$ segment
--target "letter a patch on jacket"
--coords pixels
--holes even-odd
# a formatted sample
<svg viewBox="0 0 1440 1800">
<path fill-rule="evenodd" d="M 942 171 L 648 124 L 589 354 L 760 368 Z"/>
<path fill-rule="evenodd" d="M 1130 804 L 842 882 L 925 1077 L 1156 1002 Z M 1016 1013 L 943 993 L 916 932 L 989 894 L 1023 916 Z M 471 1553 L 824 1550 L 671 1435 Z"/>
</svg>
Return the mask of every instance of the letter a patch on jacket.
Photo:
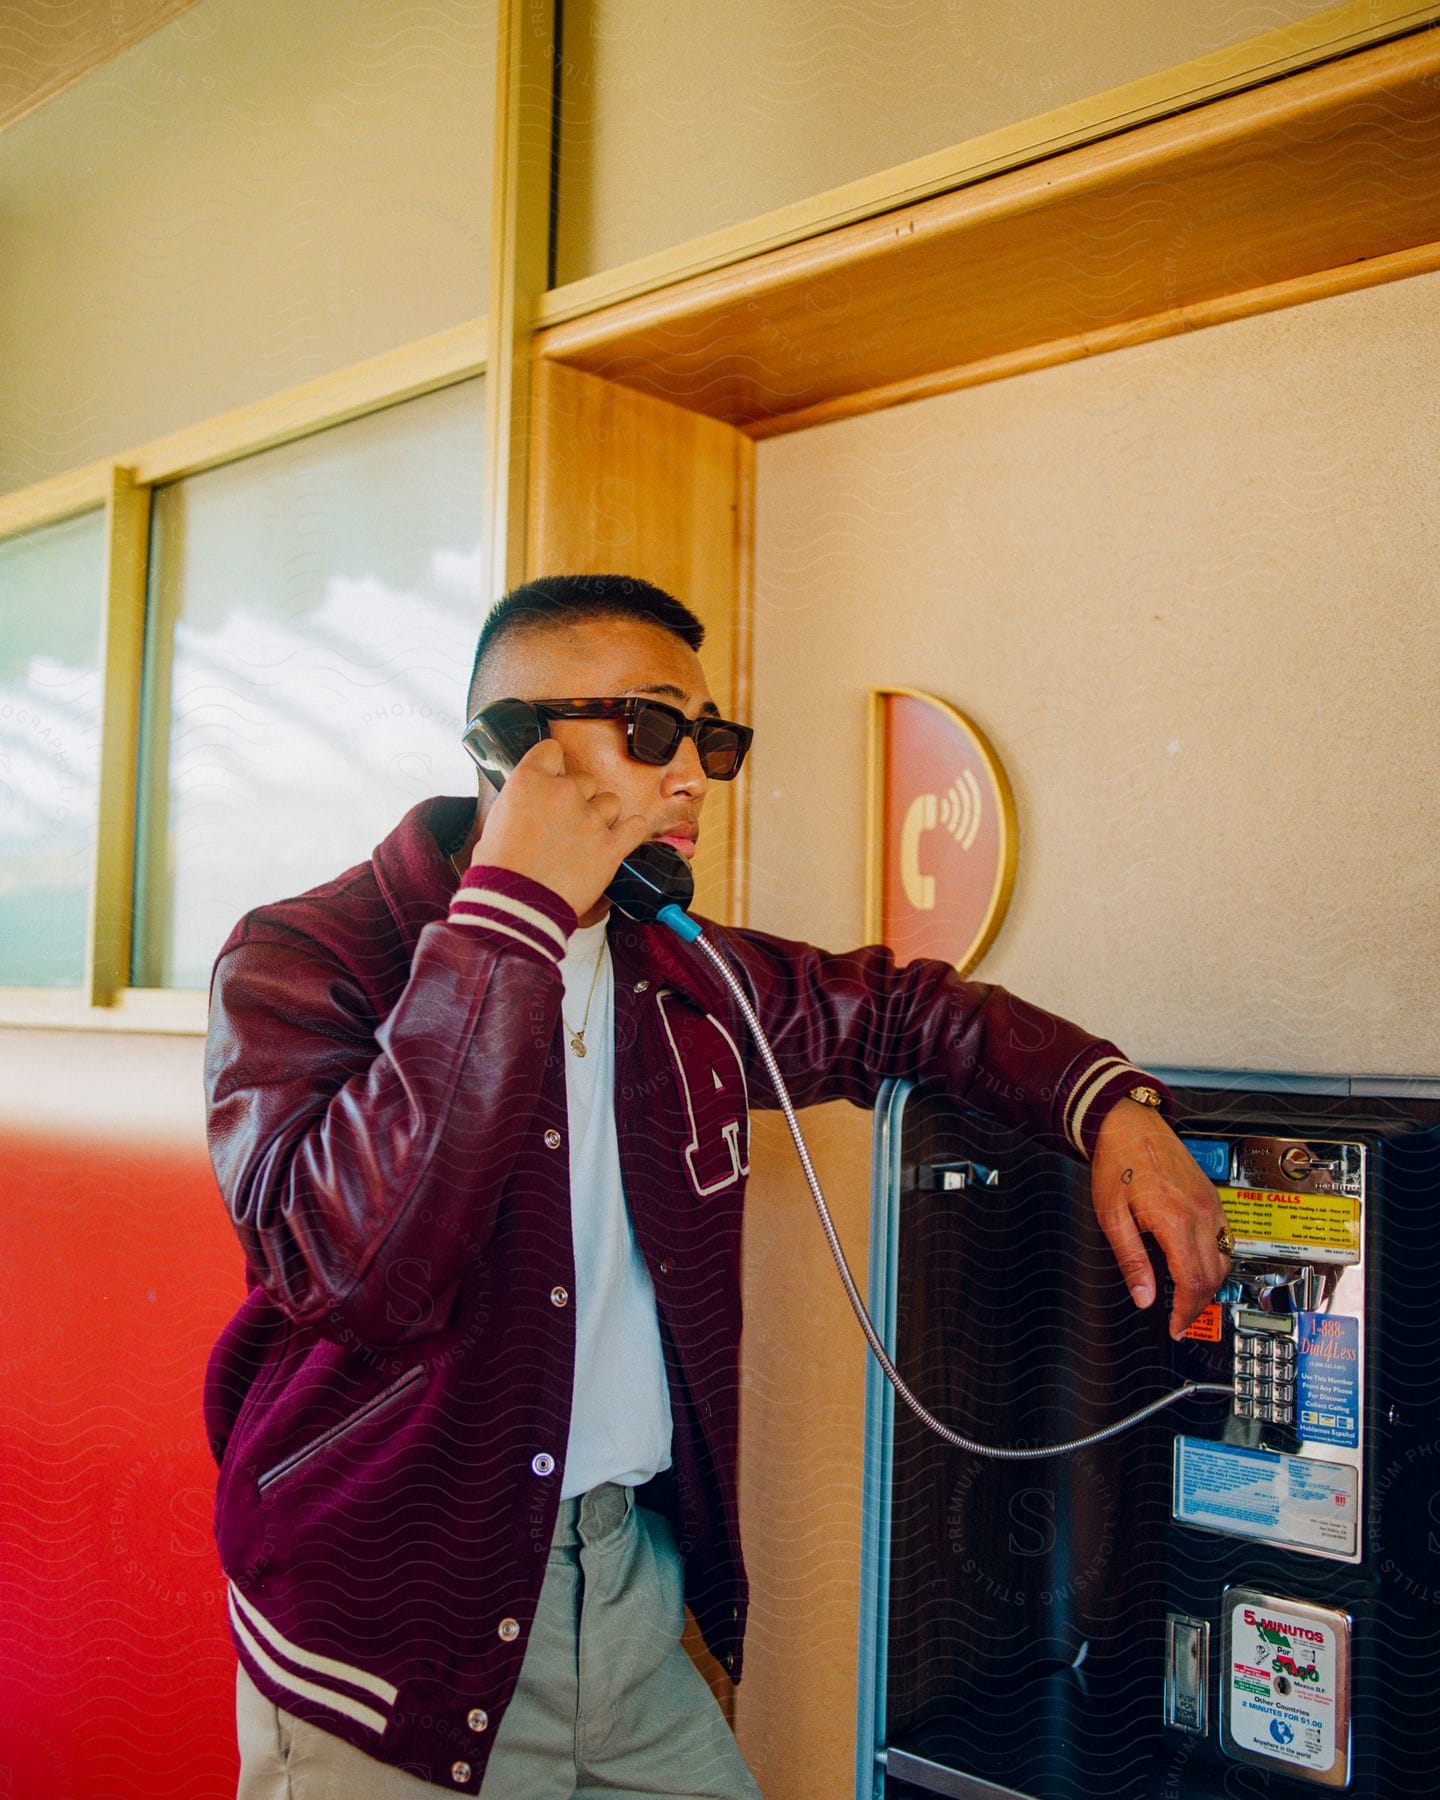
<svg viewBox="0 0 1440 1800">
<path fill-rule="evenodd" d="M 655 996 L 688 1115 L 688 1138 L 683 1155 L 693 1191 L 702 1199 L 742 1180 L 749 1172 L 749 1133 L 748 1094 L 742 1061 L 732 1035 L 712 1014 L 697 1013 L 667 988 Z"/>
</svg>

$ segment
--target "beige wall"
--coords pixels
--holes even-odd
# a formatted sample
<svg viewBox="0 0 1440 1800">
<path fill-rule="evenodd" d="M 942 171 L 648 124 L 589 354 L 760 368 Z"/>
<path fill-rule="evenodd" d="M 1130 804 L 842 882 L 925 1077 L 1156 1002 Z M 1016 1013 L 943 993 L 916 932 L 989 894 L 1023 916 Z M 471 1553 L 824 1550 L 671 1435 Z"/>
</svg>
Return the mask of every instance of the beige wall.
<svg viewBox="0 0 1440 1800">
<path fill-rule="evenodd" d="M 0 135 L 0 493 L 481 314 L 486 310 L 496 0 L 352 0 L 344 6 L 298 6 L 286 0 L 204 0 Z"/>
<path fill-rule="evenodd" d="M 1440 318 L 1440 276 L 1429 275 L 762 444 L 758 461 L 752 906 L 756 923 L 845 943 L 861 928 L 863 697 L 871 681 L 925 686 L 972 713 L 997 744 L 1017 790 L 1022 857 L 1011 916 L 981 971 L 1167 1065 L 1440 1074 L 1440 1009 L 1432 967 L 1440 830 L 1424 798 L 1440 786 L 1440 745 L 1433 728 L 1440 659 L 1434 471 L 1440 458 L 1440 377 L 1432 351 Z"/>
<path fill-rule="evenodd" d="M 1440 785 L 1434 697 L 1440 684 L 1439 534 L 1432 492 L 1440 448 L 1440 275 L 1430 275 L 760 444 L 758 448 L 751 911 L 754 924 L 839 947 L 860 941 L 863 905 L 865 697 L 871 683 L 914 684 L 973 714 L 995 741 L 1017 790 L 1022 851 L 1010 920 L 978 972 L 1116 1038 L 1137 1057 L 1164 1065 L 1440 1074 L 1440 985 L 1434 972 L 1440 837 L 1430 799 Z M 863 1356 L 786 1136 L 772 1118 L 758 1122 L 747 1216 L 742 1510 L 755 1599 L 747 1672 L 736 1707 L 740 1740 L 775 1800 L 848 1792 L 852 1780 Z M 865 1261 L 870 1118 L 845 1106 L 808 1115 L 806 1133 L 858 1277 Z"/>
<path fill-rule="evenodd" d="M 121 1148 L 143 1143 L 203 1157 L 205 1120 L 203 1069 L 204 1040 L 200 1037 L 0 1028 L 0 1143 L 24 1134 L 57 1144 L 94 1141 Z M 223 1207 L 216 1192 L 214 1203 L 217 1212 Z M 237 1249 L 236 1272 L 242 1267 Z"/>
<path fill-rule="evenodd" d="M 556 278 L 562 284 L 1073 102 L 1322 12 L 1313 0 L 1085 0 L 848 0 L 727 0 L 724 5 L 675 4 L 675 0 L 565 0 L 561 101 L 560 222 Z"/>
</svg>

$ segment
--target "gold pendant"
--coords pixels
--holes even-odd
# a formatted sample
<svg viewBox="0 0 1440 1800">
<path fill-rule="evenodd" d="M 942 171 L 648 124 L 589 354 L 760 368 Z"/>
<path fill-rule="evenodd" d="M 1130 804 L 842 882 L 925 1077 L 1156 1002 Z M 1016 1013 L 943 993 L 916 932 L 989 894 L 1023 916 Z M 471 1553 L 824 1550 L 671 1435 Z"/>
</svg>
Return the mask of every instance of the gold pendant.
<svg viewBox="0 0 1440 1800">
<path fill-rule="evenodd" d="M 570 1047 L 574 1054 L 582 1058 L 586 1055 L 586 1049 L 582 1033 L 574 1033 L 570 1040 Z"/>
</svg>

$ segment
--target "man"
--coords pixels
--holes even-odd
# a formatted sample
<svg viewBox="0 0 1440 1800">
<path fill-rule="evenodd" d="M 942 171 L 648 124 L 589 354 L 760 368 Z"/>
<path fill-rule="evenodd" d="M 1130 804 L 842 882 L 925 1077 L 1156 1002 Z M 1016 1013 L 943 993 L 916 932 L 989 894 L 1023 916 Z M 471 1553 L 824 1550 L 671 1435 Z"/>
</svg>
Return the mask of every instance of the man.
<svg viewBox="0 0 1440 1800">
<path fill-rule="evenodd" d="M 523 1800 L 602 1794 L 757 1795 L 713 1697 L 679 1645 L 685 1597 L 713 1653 L 739 1679 L 746 1596 L 736 1504 L 740 1230 L 750 1106 L 776 1103 L 728 993 L 670 933 L 611 914 L 603 892 L 623 857 L 648 840 L 694 854 L 709 781 L 735 775 L 749 736 L 720 722 L 697 656 L 702 627 L 668 594 L 619 576 L 528 583 L 496 607 L 482 633 L 468 701 L 629 702 L 563 708 L 499 793 L 422 803 L 360 868 L 242 920 L 216 962 L 207 1063 L 212 1158 L 248 1263 L 249 1296 L 215 1348 L 207 1384 L 207 1424 L 220 1471 L 215 1514 L 237 1651 L 242 1800 L 387 1800 L 444 1790 Z M 1093 1161 L 1095 1205 L 1138 1305 L 1156 1293 L 1140 1230 L 1157 1237 L 1176 1283 L 1172 1330 L 1181 1330 L 1226 1274 L 1218 1200 L 1155 1109 L 1160 1091 L 1111 1046 L 933 962 L 901 969 L 878 947 L 838 957 L 746 930 L 710 929 L 747 981 L 795 1101 L 871 1100 L 887 1076 L 933 1079 Z"/>
</svg>

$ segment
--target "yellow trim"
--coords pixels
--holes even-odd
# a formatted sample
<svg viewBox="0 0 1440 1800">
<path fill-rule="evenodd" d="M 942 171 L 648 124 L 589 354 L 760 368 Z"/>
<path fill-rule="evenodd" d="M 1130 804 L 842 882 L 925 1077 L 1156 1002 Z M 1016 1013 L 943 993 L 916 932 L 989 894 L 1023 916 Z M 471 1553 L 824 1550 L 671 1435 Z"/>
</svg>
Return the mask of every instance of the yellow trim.
<svg viewBox="0 0 1440 1800">
<path fill-rule="evenodd" d="M 525 577 L 527 533 L 527 459 L 531 430 L 531 347 L 536 307 L 549 279 L 550 212 L 555 0 L 500 0 L 497 66 L 495 147 L 491 207 L 490 317 L 493 323 L 493 351 L 487 386 L 486 477 L 488 493 L 486 543 L 487 603 Z"/>
<path fill-rule="evenodd" d="M 0 538 L 59 520 L 107 503 L 113 468 L 127 468 L 138 485 L 157 485 L 260 452 L 484 373 L 488 358 L 488 321 L 482 317 L 274 394 L 213 418 L 0 497 Z"/>
<path fill-rule="evenodd" d="M 143 445 L 122 459 L 133 468 L 137 480 L 152 484 L 171 481 L 280 445 L 483 373 L 487 362 L 488 324 L 482 317 L 334 372 Z"/>
<path fill-rule="evenodd" d="M 537 306 L 536 329 L 545 329 L 653 291 L 988 178 L 998 174 L 1416 30 L 1440 20 L 1440 4 L 1413 5 L 1401 0 L 1347 0 L 1329 10 L 1170 68 L 692 240 L 548 291 Z"/>
<path fill-rule="evenodd" d="M 0 1028 L 92 1030 L 131 1033 L 203 1036 L 207 1025 L 207 993 L 197 990 L 128 989 L 117 995 L 112 1006 L 90 1006 L 79 989 L 0 988 Z"/>
<path fill-rule="evenodd" d="M 973 720 L 949 703 L 924 690 L 906 686 L 874 686 L 869 693 L 867 729 L 865 941 L 881 942 L 884 845 L 885 700 L 892 696 L 912 698 L 930 706 L 963 731 L 980 755 L 1001 802 L 1000 840 L 1002 853 L 982 926 L 969 947 L 954 966 L 962 977 L 972 971 L 986 954 L 1004 922 L 1013 892 L 1018 861 L 1019 828 L 1013 793 L 1005 768 L 986 734 Z"/>
<path fill-rule="evenodd" d="M 137 483 L 128 469 L 115 467 L 106 509 L 107 542 L 102 642 L 101 752 L 97 798 L 97 827 L 87 935 L 85 984 L 92 1006 L 108 1006 L 129 982 L 140 705 L 150 513 L 150 488 Z"/>
<path fill-rule="evenodd" d="M 0 540 L 100 508 L 106 504 L 110 490 L 112 462 L 105 460 L 81 466 L 41 482 L 0 497 Z"/>
</svg>

